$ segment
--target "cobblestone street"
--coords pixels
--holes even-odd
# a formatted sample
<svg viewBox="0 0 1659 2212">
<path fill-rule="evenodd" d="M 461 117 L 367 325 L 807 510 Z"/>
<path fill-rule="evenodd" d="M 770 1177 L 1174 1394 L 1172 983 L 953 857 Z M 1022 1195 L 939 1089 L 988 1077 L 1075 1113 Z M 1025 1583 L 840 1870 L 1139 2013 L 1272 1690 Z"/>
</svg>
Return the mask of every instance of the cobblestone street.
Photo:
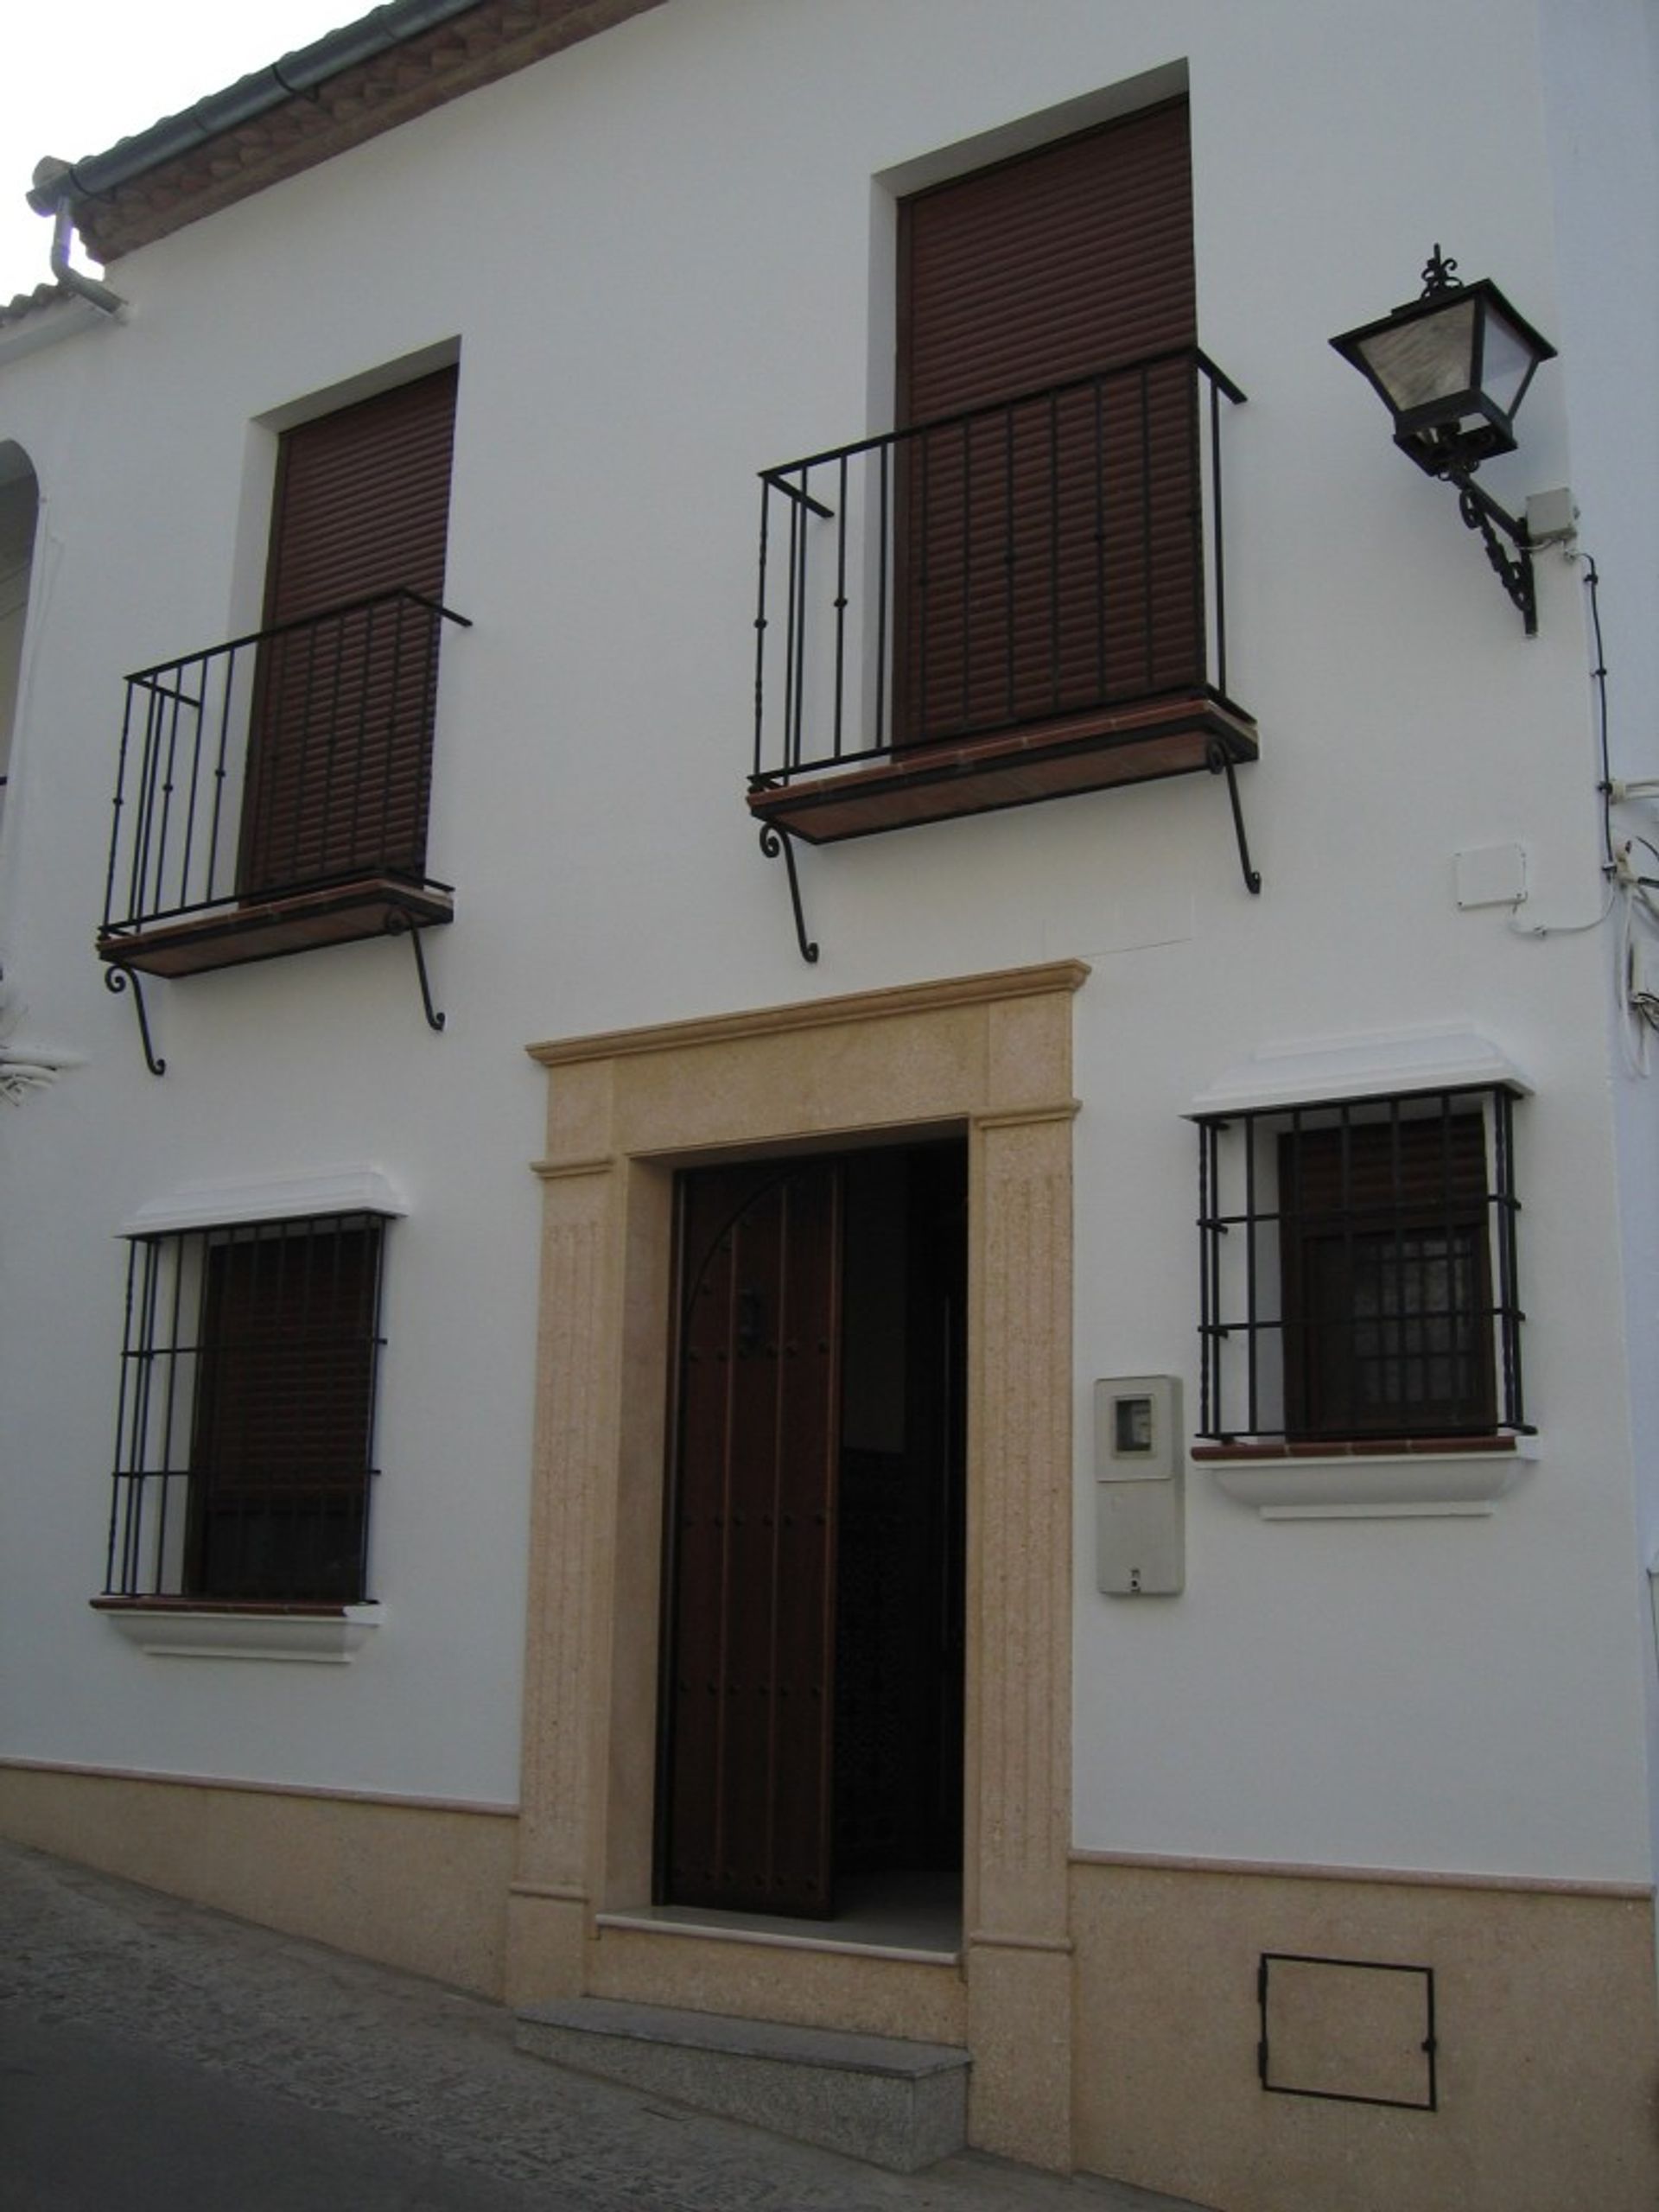
<svg viewBox="0 0 1659 2212">
<path fill-rule="evenodd" d="M 0 1845 L 0 2198 L 6 2212 L 306 2211 L 344 2202 L 369 2212 L 1182 2212 L 1171 2200 L 1091 2180 L 1065 2182 L 969 2154 L 903 2178 L 550 2067 L 514 2050 L 512 2015 L 501 2007 L 9 1845 Z"/>
</svg>

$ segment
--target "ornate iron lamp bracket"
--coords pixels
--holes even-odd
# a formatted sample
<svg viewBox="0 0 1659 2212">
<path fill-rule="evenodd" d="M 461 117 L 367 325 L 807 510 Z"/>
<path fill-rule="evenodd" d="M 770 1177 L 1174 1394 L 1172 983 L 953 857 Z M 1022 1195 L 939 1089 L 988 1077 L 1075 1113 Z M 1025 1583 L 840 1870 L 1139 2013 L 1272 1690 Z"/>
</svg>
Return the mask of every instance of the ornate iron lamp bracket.
<svg viewBox="0 0 1659 2212">
<path fill-rule="evenodd" d="M 1252 864 L 1238 792 L 1235 763 L 1222 740 L 1212 737 L 1206 747 L 1206 763 L 1211 774 L 1225 774 L 1243 882 L 1250 895 L 1260 895 L 1263 879 Z"/>
<path fill-rule="evenodd" d="M 167 1068 L 166 1058 L 157 1057 L 154 1051 L 143 991 L 137 972 L 119 965 L 111 965 L 105 969 L 105 982 L 106 989 L 116 995 L 122 995 L 130 988 L 140 1029 L 143 1050 L 149 1071 L 156 1077 L 164 1077 Z"/>
<path fill-rule="evenodd" d="M 804 960 L 810 965 L 818 963 L 821 950 L 816 940 L 808 939 L 791 834 L 768 822 L 762 824 L 760 832 L 760 845 L 765 857 L 776 858 L 780 853 L 785 860 L 798 948 Z"/>
<path fill-rule="evenodd" d="M 1530 543 L 1525 526 L 1471 482 L 1466 471 L 1452 467 L 1446 471 L 1446 480 L 1459 490 L 1460 516 L 1466 527 L 1479 533 L 1491 566 L 1507 595 L 1521 614 L 1527 636 L 1537 635 L 1537 609 Z M 1499 540 L 1498 529 L 1507 533 L 1517 550 L 1513 558 Z"/>
</svg>

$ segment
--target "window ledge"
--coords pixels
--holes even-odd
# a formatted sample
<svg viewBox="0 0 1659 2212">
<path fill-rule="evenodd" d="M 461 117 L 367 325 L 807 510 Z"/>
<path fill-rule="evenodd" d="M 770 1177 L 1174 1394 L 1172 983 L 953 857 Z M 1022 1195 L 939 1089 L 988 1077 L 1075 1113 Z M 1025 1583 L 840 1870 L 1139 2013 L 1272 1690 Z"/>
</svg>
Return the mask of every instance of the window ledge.
<svg viewBox="0 0 1659 2212">
<path fill-rule="evenodd" d="M 1208 1467 L 1223 1493 L 1271 1520 L 1489 1516 L 1497 1499 L 1512 1489 L 1537 1453 L 1537 1439 L 1529 1436 L 1376 1448 L 1359 1444 L 1297 1448 L 1195 1445 L 1192 1455 L 1196 1465 Z"/>
<path fill-rule="evenodd" d="M 345 1664 L 353 1660 L 370 1631 L 382 1624 L 383 1609 L 372 1605 L 287 1609 L 116 1599 L 92 1600 L 93 1605 L 126 1639 L 149 1656 L 194 1658 L 228 1658 Z"/>
</svg>

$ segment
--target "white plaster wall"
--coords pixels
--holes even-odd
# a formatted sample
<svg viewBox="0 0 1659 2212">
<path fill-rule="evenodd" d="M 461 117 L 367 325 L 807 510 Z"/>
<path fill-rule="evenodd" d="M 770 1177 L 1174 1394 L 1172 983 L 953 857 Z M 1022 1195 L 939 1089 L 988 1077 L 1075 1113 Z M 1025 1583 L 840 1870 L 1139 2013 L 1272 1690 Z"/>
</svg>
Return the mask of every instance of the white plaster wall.
<svg viewBox="0 0 1659 2212">
<path fill-rule="evenodd" d="M 1541 10 L 1549 149 L 1557 186 L 1556 230 L 1560 261 L 1561 339 L 1577 364 L 1568 388 L 1574 488 L 1585 512 L 1584 544 L 1597 563 L 1608 677 L 1610 751 L 1615 779 L 1659 776 L 1659 635 L 1653 619 L 1659 559 L 1659 419 L 1651 407 L 1627 401 L 1627 365 L 1659 354 L 1659 20 L 1643 0 L 1615 0 L 1588 12 L 1554 0 Z M 1620 1244 L 1628 1319 L 1628 1372 L 1636 1495 L 1630 1602 L 1650 1643 L 1646 1681 L 1654 1833 L 1659 1836 L 1659 1660 L 1651 1650 L 1652 1618 L 1646 1568 L 1659 1562 L 1659 1052 L 1643 1052 L 1614 1002 L 1611 1056 L 1621 1179 Z M 1613 835 L 1659 840 L 1659 807 L 1646 800 L 1614 810 Z M 1617 944 L 1603 948 L 1611 999 L 1620 969 Z M 1643 873 L 1659 873 L 1653 852 L 1636 848 Z"/>
<path fill-rule="evenodd" d="M 35 1018 L 89 1062 L 0 1123 L 8 1560 L 29 1561 L 0 1618 L 0 1742 L 11 1754 L 500 1802 L 515 1794 L 542 1090 L 526 1040 L 1074 954 L 1095 966 L 1077 1005 L 1077 1841 L 1093 1848 L 1631 1878 L 1648 1869 L 1641 1626 L 1635 1606 L 1603 946 L 1595 938 L 1516 938 L 1497 912 L 1455 911 L 1451 856 L 1460 845 L 1525 841 L 1539 914 L 1594 909 L 1599 837 L 1578 582 L 1545 563 L 1541 639 L 1529 645 L 1450 499 L 1392 454 L 1381 410 L 1325 340 L 1408 296 L 1436 238 L 1555 335 L 1563 313 L 1533 11 L 1525 0 L 1358 1 L 905 0 L 680 0 L 127 258 L 114 272 L 132 319 L 15 364 L 0 380 L 0 425 L 38 469 L 56 565 L 17 766 L 28 824 L 0 883 L 0 948 Z M 1202 340 L 1251 397 L 1227 424 L 1231 683 L 1262 724 L 1263 760 L 1241 779 L 1264 896 L 1243 892 L 1222 786 L 1199 778 L 804 854 L 801 870 L 822 964 L 798 962 L 780 869 L 760 861 L 741 798 L 750 746 L 755 470 L 886 425 L 891 198 L 871 181 L 1185 58 L 1192 101 Z M 1116 1606 L 1092 1591 L 1087 1384 L 1096 1373 L 1180 1371 L 1196 1403 L 1196 1139 L 1181 1116 L 1193 1093 L 1262 1042 L 1464 1018 L 1507 1048 L 1538 1088 L 1522 1133 L 1529 1395 L 1545 1433 L 1538 1469 L 1489 1522 L 1269 1527 L 1192 1478 L 1186 1596 Z M 446 1035 L 424 1029 L 406 951 L 375 944 L 151 988 L 162 1084 L 92 960 L 123 671 L 233 633 L 256 602 L 269 413 L 456 336 L 462 364 L 447 595 L 477 626 L 446 641 L 429 863 L 458 887 L 458 924 L 428 941 Z M 415 1201 L 390 1250 L 373 1580 L 387 1622 L 350 1670 L 143 1659 L 84 1606 L 100 1580 L 120 1317 L 119 1221 L 171 1186 L 376 1160 Z M 1506 502 L 1568 478 L 1569 354 L 1528 401 L 1523 454 L 1490 474 Z"/>
</svg>

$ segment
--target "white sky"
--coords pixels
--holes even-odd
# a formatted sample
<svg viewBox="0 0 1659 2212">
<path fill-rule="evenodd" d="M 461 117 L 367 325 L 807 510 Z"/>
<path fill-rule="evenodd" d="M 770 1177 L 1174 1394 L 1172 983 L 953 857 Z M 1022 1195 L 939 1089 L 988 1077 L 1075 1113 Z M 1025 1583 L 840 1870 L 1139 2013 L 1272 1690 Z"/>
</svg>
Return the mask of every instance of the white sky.
<svg viewBox="0 0 1659 2212">
<path fill-rule="evenodd" d="M 35 163 L 47 154 L 72 161 L 106 149 L 291 50 L 369 12 L 375 0 L 81 0 L 59 9 L 19 3 L 6 11 L 3 67 L 0 67 L 0 304 L 48 278 L 51 226 L 25 204 Z"/>
</svg>

